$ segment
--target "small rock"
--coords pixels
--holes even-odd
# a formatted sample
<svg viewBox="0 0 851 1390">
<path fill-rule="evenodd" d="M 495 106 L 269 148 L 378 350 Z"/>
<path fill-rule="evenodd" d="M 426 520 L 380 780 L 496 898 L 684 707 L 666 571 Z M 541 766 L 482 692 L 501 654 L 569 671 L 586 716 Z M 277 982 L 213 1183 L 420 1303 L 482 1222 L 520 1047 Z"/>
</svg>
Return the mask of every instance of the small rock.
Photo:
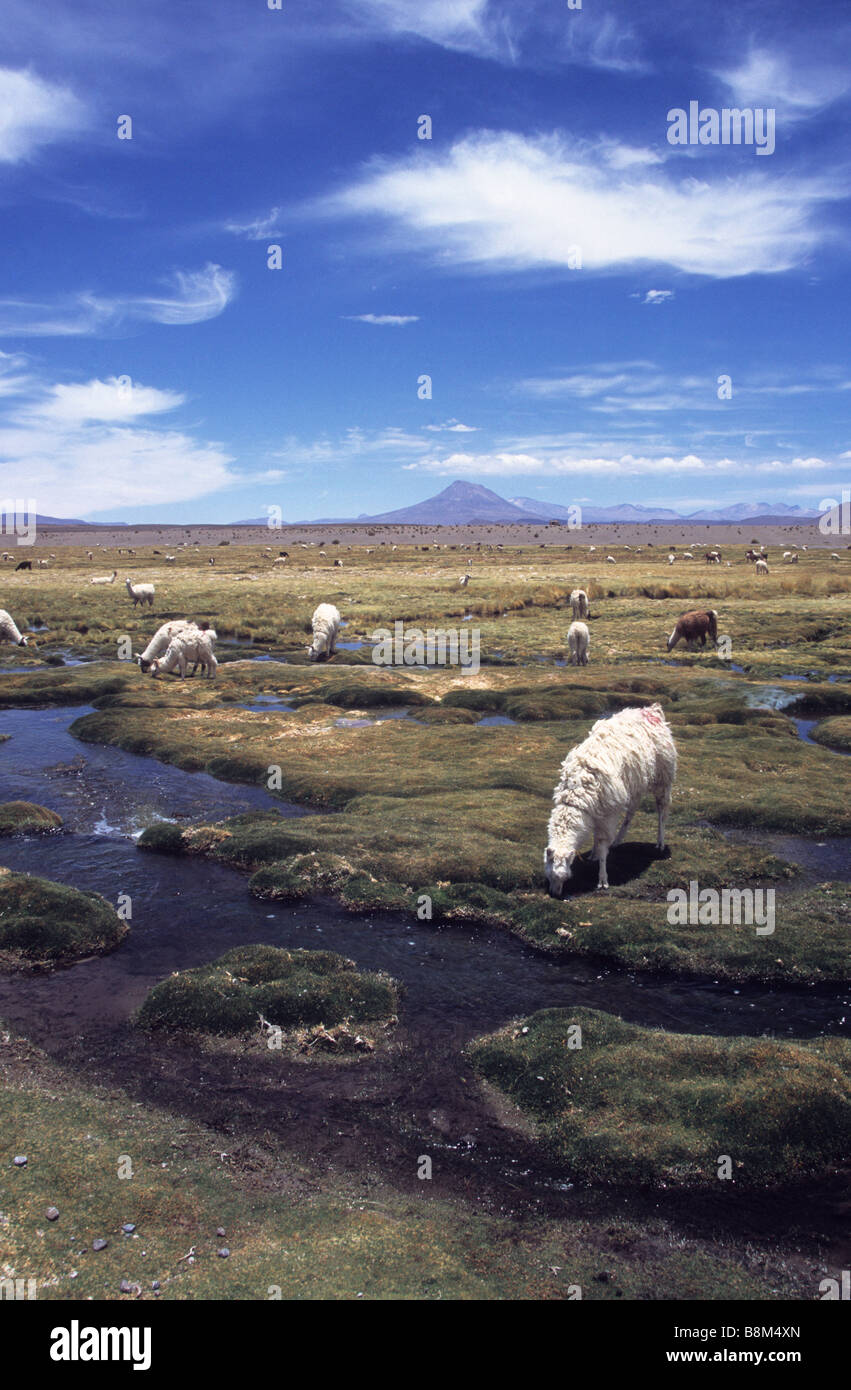
<svg viewBox="0 0 851 1390">
<path fill-rule="evenodd" d="M 216 1231 L 217 1237 L 222 1238 L 226 1235 L 226 1230 L 222 1227 L 218 1227 Z"/>
<path fill-rule="evenodd" d="M 229 1256 L 230 1252 L 229 1248 L 223 1247 L 217 1250 L 217 1255 L 222 1258 L 226 1258 Z"/>
<path fill-rule="evenodd" d="M 19 1155 L 14 1157 L 13 1161 L 15 1166 L 20 1167 L 26 1166 L 29 1158 L 25 1155 Z"/>
<path fill-rule="evenodd" d="M 58 1208 L 51 1206 L 46 1211 L 46 1218 L 50 1221 L 54 1221 L 58 1219 L 60 1214 Z"/>
<path fill-rule="evenodd" d="M 107 1240 L 102 1238 L 97 1238 L 92 1243 L 92 1251 L 99 1252 L 106 1248 L 108 1244 Z"/>
<path fill-rule="evenodd" d="M 161 1286 L 159 1280 L 154 1280 L 151 1284 L 151 1289 L 154 1291 L 158 1291 Z"/>
<path fill-rule="evenodd" d="M 129 1235 L 136 1231 L 136 1227 L 134 1223 L 126 1223 L 122 1225 L 122 1230 L 124 1234 Z"/>
<path fill-rule="evenodd" d="M 119 1288 L 122 1293 L 127 1293 L 131 1292 L 132 1287 L 129 1281 L 123 1278 L 120 1282 Z"/>
</svg>

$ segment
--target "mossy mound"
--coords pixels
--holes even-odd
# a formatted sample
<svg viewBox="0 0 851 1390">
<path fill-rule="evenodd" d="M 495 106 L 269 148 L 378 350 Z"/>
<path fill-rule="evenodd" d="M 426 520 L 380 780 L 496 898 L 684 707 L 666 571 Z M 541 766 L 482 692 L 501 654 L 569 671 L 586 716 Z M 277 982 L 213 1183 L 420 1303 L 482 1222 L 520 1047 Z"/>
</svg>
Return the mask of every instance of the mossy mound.
<svg viewBox="0 0 851 1390">
<path fill-rule="evenodd" d="M 385 707 L 402 707 L 408 705 L 427 705 L 432 702 L 429 696 L 413 686 L 378 684 L 364 680 L 352 680 L 348 678 L 339 678 L 314 686 L 309 695 L 302 698 L 343 708 L 356 709 L 367 709 Z"/>
<path fill-rule="evenodd" d="M 0 804 L 0 837 L 53 831 L 62 827 L 62 818 L 53 811 L 36 804 L 23 801 L 13 801 Z"/>
<path fill-rule="evenodd" d="M 838 716 L 821 721 L 811 732 L 811 737 L 817 742 L 827 747 L 851 754 L 851 716 Z"/>
<path fill-rule="evenodd" d="M 163 853 L 182 853 L 185 848 L 182 828 L 173 822 L 163 821 L 147 827 L 139 838 L 137 843 L 140 848 Z"/>
<path fill-rule="evenodd" d="M 635 901 L 617 893 L 595 894 L 561 902 L 534 895 L 517 895 L 514 922 L 517 933 L 533 944 L 615 961 L 626 969 L 710 977 L 736 983 L 756 981 L 772 984 L 845 984 L 849 971 L 849 925 L 851 921 L 851 899 L 846 883 L 821 883 L 817 888 L 777 898 L 775 931 L 758 936 L 754 924 L 671 925 L 667 918 L 668 904 L 663 901 Z M 593 880 L 597 865 L 588 865 Z"/>
<path fill-rule="evenodd" d="M 41 667 L 16 674 L 5 674 L 0 695 L 0 708 L 28 708 L 61 705 L 91 704 L 100 697 L 125 691 L 138 676 L 136 668 L 129 670 L 127 663 L 105 662 L 96 665 L 65 668 L 60 672 L 44 671 Z"/>
<path fill-rule="evenodd" d="M 735 1184 L 757 1188 L 826 1175 L 847 1158 L 847 1137 L 851 1123 L 851 1042 L 837 1038 L 810 1043 L 669 1033 L 633 1025 L 594 1009 L 548 1009 L 470 1044 L 467 1055 L 480 1075 L 507 1095 L 535 1122 L 541 1143 L 573 1178 L 616 1184 L 717 1188 L 722 1155 L 730 1157 Z"/>
<path fill-rule="evenodd" d="M 463 724 L 474 725 L 477 721 L 477 715 L 473 710 L 460 707 L 446 707 L 442 706 L 429 706 L 418 708 L 416 718 L 429 725 L 454 724 Z"/>
<path fill-rule="evenodd" d="M 196 1030 L 211 1034 L 231 1035 L 257 1028 L 259 1016 L 284 1029 L 321 1023 L 330 1026 L 343 1022 L 365 1022 L 390 1018 L 397 1011 L 398 995 L 396 983 L 383 974 L 359 971 L 354 962 L 329 951 L 289 950 L 263 945 L 240 946 L 205 966 L 175 974 L 152 988 L 136 1016 L 140 1027 Z"/>
<path fill-rule="evenodd" d="M 793 702 L 785 706 L 786 712 L 802 718 L 811 715 L 839 716 L 851 714 L 851 690 L 840 685 L 825 684 L 814 687 L 809 687 L 795 698 Z"/>
<path fill-rule="evenodd" d="M 444 697 L 443 706 L 487 713 L 501 713 L 517 721 L 565 721 L 599 717 L 605 713 L 651 703 L 654 699 L 667 698 L 658 694 L 648 695 L 618 690 L 596 690 L 576 685 L 569 680 L 556 685 L 515 686 L 497 690 L 478 687 L 450 690 Z"/>
<path fill-rule="evenodd" d="M 79 959 L 114 949 L 126 934 L 129 928 L 117 915 L 114 909 L 100 894 L 82 891 L 44 879 L 17 873 L 5 873 L 0 878 L 0 968 L 14 969 L 29 965 L 58 963 Z"/>
<path fill-rule="evenodd" d="M 319 893 L 338 893 L 355 872 L 351 865 L 341 856 L 322 852 L 309 852 L 291 856 L 283 861 L 257 871 L 250 881 L 251 892 L 254 896 L 276 900 L 300 900 Z"/>
</svg>

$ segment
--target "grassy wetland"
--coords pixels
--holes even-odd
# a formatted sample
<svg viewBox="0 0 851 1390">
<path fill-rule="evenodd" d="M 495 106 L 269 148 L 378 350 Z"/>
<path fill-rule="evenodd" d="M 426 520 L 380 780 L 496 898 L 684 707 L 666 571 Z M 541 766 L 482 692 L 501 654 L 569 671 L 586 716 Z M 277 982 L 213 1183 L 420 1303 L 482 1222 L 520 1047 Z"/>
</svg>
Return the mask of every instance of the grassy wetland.
<svg viewBox="0 0 851 1390">
<path fill-rule="evenodd" d="M 128 848 L 140 874 L 198 884 L 230 872 L 269 944 L 229 941 L 233 956 L 199 936 L 190 959 L 132 988 L 75 1052 L 52 1045 L 49 1030 L 23 1027 L 12 989 L 37 988 L 45 1008 L 77 970 L 118 971 L 127 942 L 93 967 L 82 962 L 33 985 L 26 971 L 8 975 L 0 1015 L 13 1019 L 1 1049 L 11 1268 L 37 1276 L 46 1297 L 121 1297 L 121 1279 L 147 1297 L 283 1297 L 562 1298 L 577 1284 L 584 1298 L 812 1298 L 848 1248 L 843 1204 L 851 1099 L 843 1000 L 849 977 L 848 790 L 851 707 L 851 550 L 808 549 L 793 567 L 771 548 L 768 576 L 756 576 L 742 545 L 721 548 L 731 566 L 668 558 L 668 546 L 587 550 L 569 531 L 541 547 L 395 545 L 389 532 L 361 546 L 335 544 L 330 528 L 325 545 L 221 546 L 178 549 L 174 565 L 140 545 L 133 556 L 61 546 L 45 568 L 4 574 L 2 603 L 31 641 L 0 652 L 0 714 L 64 710 L 80 757 L 114 755 L 267 792 L 269 805 L 226 817 L 158 815 Z M 552 794 L 563 758 L 605 714 L 654 701 L 663 705 L 680 757 L 664 856 L 656 853 L 652 798 L 609 858 L 610 891 L 596 894 L 596 866 L 582 858 L 562 902 L 545 896 L 542 865 Z M 373 957 L 376 925 L 441 949 L 505 951 L 517 976 L 540 969 L 577 984 L 576 1005 L 517 993 L 517 1008 L 459 998 L 451 1023 L 431 1031 L 417 995 Z M 164 620 L 190 616 L 217 629 L 216 680 L 144 676 L 132 660 Z M 479 669 L 374 664 L 372 633 L 403 626 L 479 631 Z M 52 852 L 74 835 L 60 804 L 4 794 L 2 856 L 39 844 L 38 874 L 50 879 Z M 773 893 L 773 930 L 761 934 L 747 921 L 671 923 L 668 894 L 696 881 L 702 890 Z M 722 646 L 666 651 L 666 639 L 682 611 L 715 608 Z M 310 616 L 319 601 L 336 604 L 346 623 L 332 661 L 309 664 Z M 565 666 L 570 590 L 589 593 L 590 665 Z M 366 1033 L 377 1045 L 346 1060 L 303 1044 L 308 1028 Z M 315 925 L 311 948 L 263 958 L 282 919 Z M 118 1153 L 139 1154 L 141 1181 L 134 1189 L 112 1180 Z M 153 610 L 133 608 L 123 577 L 156 584 Z M 256 1036 L 259 1015 L 291 1031 L 278 1052 Z M 113 904 L 125 883 L 100 868 L 97 889 Z M 143 942 L 148 904 L 135 905 L 128 941 Z M 120 1229 L 128 1220 L 144 1231 L 146 1260 Z M 89 887 L 70 865 L 56 897 Z M 564 1035 L 581 1023 L 589 1051 L 570 1052 Z M 173 897 L 167 910 L 177 938 L 185 908 Z M 732 1178 L 718 1179 L 717 1154 L 732 1154 Z M 420 1155 L 434 1161 L 430 1181 L 417 1175 Z M 88 583 L 118 567 L 114 585 Z M 333 926 L 345 949 L 325 950 Z M 231 1254 L 216 1256 L 218 1227 Z M 15 758 L 14 732 L 0 758 Z M 45 1226 L 46 1206 L 64 1214 Z"/>
</svg>

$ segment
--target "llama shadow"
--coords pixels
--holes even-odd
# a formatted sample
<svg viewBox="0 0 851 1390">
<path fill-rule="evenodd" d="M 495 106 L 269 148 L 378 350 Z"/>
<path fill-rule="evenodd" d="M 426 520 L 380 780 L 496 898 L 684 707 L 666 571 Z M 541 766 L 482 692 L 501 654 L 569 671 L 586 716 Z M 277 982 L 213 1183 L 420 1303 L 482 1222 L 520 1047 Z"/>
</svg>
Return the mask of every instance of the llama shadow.
<svg viewBox="0 0 851 1390">
<path fill-rule="evenodd" d="M 610 851 L 607 860 L 607 871 L 610 888 L 621 886 L 640 877 L 658 860 L 671 857 L 670 845 L 660 852 L 654 842 L 626 842 Z M 565 899 L 596 891 L 599 871 L 598 861 L 590 859 L 590 850 L 582 858 L 574 861 L 572 877 L 565 886 Z"/>
</svg>

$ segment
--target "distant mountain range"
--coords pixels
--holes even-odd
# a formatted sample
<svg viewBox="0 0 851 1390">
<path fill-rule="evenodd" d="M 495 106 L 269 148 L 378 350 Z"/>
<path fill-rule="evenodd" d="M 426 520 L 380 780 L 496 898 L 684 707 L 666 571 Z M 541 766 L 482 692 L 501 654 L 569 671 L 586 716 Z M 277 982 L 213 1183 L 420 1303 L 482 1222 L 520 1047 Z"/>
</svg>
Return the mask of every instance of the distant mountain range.
<svg viewBox="0 0 851 1390">
<path fill-rule="evenodd" d="M 577 514 L 567 506 L 524 497 L 517 497 L 507 500 L 484 486 L 457 480 L 435 496 L 413 505 L 377 514 L 362 514 L 355 518 L 320 518 L 311 524 L 321 525 L 342 524 L 447 525 L 567 522 Z M 650 508 L 627 503 L 604 507 L 581 505 L 581 524 L 688 523 L 727 523 L 741 521 L 766 524 L 782 521 L 805 521 L 818 518 L 819 511 L 788 504 L 787 503 L 742 503 L 685 514 L 663 507 Z M 254 521 L 233 524 L 266 524 L 266 517 Z"/>
<path fill-rule="evenodd" d="M 60 518 L 38 514 L 34 517 L 36 526 L 65 526 L 98 527 L 110 528 L 116 526 L 123 526 L 128 523 L 118 522 L 101 523 L 76 519 Z"/>
<path fill-rule="evenodd" d="M 545 524 L 551 521 L 568 522 L 577 515 L 569 506 L 526 497 L 504 498 L 482 485 L 456 480 L 436 495 L 417 504 L 377 514 L 362 514 L 356 517 L 319 518 L 311 521 L 281 523 L 285 525 L 365 525 L 372 524 L 405 525 Z M 816 520 L 820 511 L 788 504 L 787 503 L 740 503 L 683 514 L 665 507 L 648 508 L 637 504 L 625 503 L 606 507 L 581 505 L 581 524 L 698 524 L 746 522 L 753 525 Z M 128 525 L 123 522 L 99 523 L 37 515 L 37 526 L 111 527 Z M 226 523 L 235 526 L 267 527 L 268 516 Z"/>
</svg>

